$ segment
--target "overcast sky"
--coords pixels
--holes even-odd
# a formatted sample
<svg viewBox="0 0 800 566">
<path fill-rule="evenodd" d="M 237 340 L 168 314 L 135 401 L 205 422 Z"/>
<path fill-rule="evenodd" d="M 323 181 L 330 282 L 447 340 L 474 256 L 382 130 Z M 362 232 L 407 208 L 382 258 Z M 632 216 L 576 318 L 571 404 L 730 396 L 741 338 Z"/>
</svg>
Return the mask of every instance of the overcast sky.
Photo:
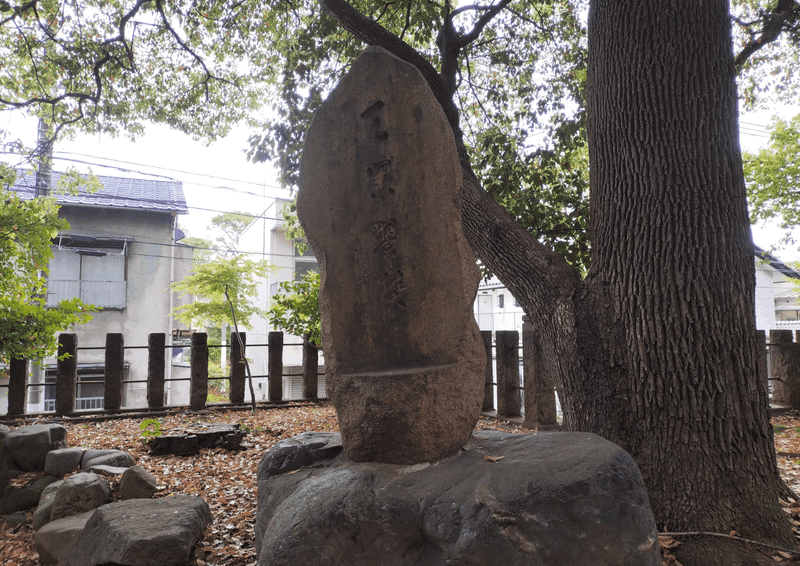
<svg viewBox="0 0 800 566">
<path fill-rule="evenodd" d="M 192 236 L 203 237 L 212 217 L 222 212 L 241 211 L 260 215 L 276 196 L 289 198 L 289 191 L 279 188 L 274 170 L 270 164 L 251 164 L 246 159 L 247 140 L 250 130 L 239 128 L 226 138 L 208 146 L 185 135 L 171 130 L 164 126 L 148 126 L 146 135 L 134 142 L 124 138 L 112 138 L 108 136 L 81 136 L 75 140 L 59 142 L 55 148 L 55 169 L 61 171 L 71 164 L 84 172 L 89 166 L 98 175 L 129 176 L 157 175 L 182 181 L 190 213 L 180 218 L 180 223 Z M 768 142 L 766 128 L 774 111 L 762 111 L 741 116 L 740 124 L 742 149 L 756 151 Z M 30 120 L 24 121 L 10 113 L 0 114 L 0 129 L 8 130 L 28 144 L 33 144 L 36 134 L 36 121 Z M 753 228 L 754 242 L 766 250 L 776 243 L 783 232 L 773 226 L 761 226 Z M 796 248 L 790 249 L 784 248 L 775 253 L 785 261 L 800 261 L 800 251 Z M 780 114 L 789 117 L 800 111 L 800 108 L 780 108 Z"/>
</svg>

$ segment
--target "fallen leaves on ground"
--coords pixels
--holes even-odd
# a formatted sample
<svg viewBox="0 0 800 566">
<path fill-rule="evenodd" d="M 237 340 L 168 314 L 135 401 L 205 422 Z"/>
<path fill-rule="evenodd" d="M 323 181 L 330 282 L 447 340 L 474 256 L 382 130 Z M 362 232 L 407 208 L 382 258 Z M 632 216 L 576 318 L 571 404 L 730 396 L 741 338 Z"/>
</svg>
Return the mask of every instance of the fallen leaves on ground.
<svg viewBox="0 0 800 566">
<path fill-rule="evenodd" d="M 99 420 L 34 421 L 39 422 L 59 422 L 67 427 L 69 445 L 95 449 L 119 449 L 130 453 L 140 465 L 154 475 L 158 483 L 157 498 L 181 493 L 202 498 L 211 508 L 213 519 L 190 564 L 201 566 L 255 566 L 254 528 L 257 497 L 257 467 L 265 452 L 278 441 L 307 431 L 338 432 L 338 423 L 333 407 L 328 403 L 315 404 L 289 405 L 277 408 L 251 410 L 209 410 L 197 412 L 174 411 L 163 417 L 159 417 L 161 434 L 167 434 L 174 429 L 182 429 L 193 423 L 238 423 L 247 433 L 241 450 L 205 449 L 195 456 L 151 456 L 141 437 L 140 425 L 147 417 Z M 33 530 L 29 522 L 34 510 L 29 510 L 27 524 L 15 527 L 0 521 L 0 564 L 19 566 L 41 566 L 33 546 Z M 530 432 L 516 424 L 481 418 L 477 428 L 521 432 Z M 22 485 L 38 474 L 27 474 L 15 482 Z M 118 479 L 110 478 L 113 492 L 118 488 Z M 118 493 L 113 493 L 112 498 L 118 499 Z"/>
<path fill-rule="evenodd" d="M 255 566 L 254 528 L 257 496 L 257 466 L 266 451 L 278 441 L 307 431 L 338 432 L 338 423 L 332 406 L 327 403 L 315 404 L 289 405 L 277 408 L 250 410 L 210 410 L 195 412 L 176 410 L 160 418 L 162 435 L 195 423 L 238 423 L 247 433 L 242 450 L 234 452 L 217 449 L 205 449 L 195 456 L 151 456 L 142 441 L 140 426 L 145 417 L 100 420 L 34 421 L 39 422 L 60 422 L 67 427 L 69 445 L 98 449 L 119 449 L 129 452 L 142 466 L 156 477 L 159 490 L 155 497 L 184 494 L 201 497 L 210 505 L 214 519 L 189 564 L 200 566 Z M 800 414 L 794 413 L 773 418 L 778 466 L 784 480 L 796 492 L 800 493 Z M 19 566 L 41 566 L 33 545 L 33 530 L 29 522 L 34 510 L 29 510 L 27 524 L 15 526 L 0 521 L 0 564 Z M 519 425 L 481 417 L 477 428 L 517 432 L 531 432 Z M 681 540 L 661 536 L 663 566 L 680 566 L 671 552 Z M 800 534 L 800 503 L 789 502 L 783 505 L 796 531 Z M 773 557 L 777 563 L 788 563 L 797 557 L 775 552 Z M 14 479 L 15 485 L 24 485 L 38 474 L 27 474 Z M 113 491 L 118 488 L 118 479 L 110 478 Z"/>
</svg>

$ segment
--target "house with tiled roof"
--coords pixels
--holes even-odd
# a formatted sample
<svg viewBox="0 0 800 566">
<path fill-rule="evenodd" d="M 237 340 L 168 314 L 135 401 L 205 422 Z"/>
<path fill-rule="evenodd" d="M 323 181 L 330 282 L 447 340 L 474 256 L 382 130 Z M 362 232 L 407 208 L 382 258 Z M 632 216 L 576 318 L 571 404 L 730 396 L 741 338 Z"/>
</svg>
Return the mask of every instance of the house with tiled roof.
<svg viewBox="0 0 800 566">
<path fill-rule="evenodd" d="M 764 330 L 800 330 L 800 271 L 759 247 L 754 245 L 755 251 L 756 283 L 756 316 L 757 328 Z"/>
<path fill-rule="evenodd" d="M 48 280 L 48 305 L 55 306 L 61 300 L 76 297 L 99 308 L 91 321 L 74 329 L 78 339 L 78 363 L 79 377 L 77 409 L 102 408 L 102 387 L 105 337 L 107 333 L 122 333 L 126 346 L 147 346 L 149 333 L 166 333 L 168 339 L 179 325 L 169 314 L 178 299 L 170 289 L 170 284 L 183 278 L 191 270 L 192 248 L 180 244 L 181 233 L 177 228 L 178 216 L 189 212 L 180 182 L 172 180 L 97 176 L 103 188 L 91 194 L 83 187 L 76 194 L 53 191 L 60 208 L 59 215 L 70 223 L 70 228 L 54 238 Z M 125 349 L 123 406 L 146 405 L 147 349 Z M 29 387 L 29 412 L 51 409 L 55 387 Z M 9 189 L 26 198 L 34 198 L 36 194 L 36 173 L 20 172 L 14 186 Z M 55 379 L 55 359 L 39 363 L 39 375 L 31 375 L 31 383 L 47 384 Z M 51 187 L 57 187 L 60 174 L 53 171 Z"/>
</svg>

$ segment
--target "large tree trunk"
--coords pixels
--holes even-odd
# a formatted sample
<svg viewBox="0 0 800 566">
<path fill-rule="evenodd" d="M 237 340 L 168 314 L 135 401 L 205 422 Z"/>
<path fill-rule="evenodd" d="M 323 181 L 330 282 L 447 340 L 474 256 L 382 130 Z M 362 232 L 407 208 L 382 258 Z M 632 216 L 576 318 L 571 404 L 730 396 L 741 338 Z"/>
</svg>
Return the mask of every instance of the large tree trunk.
<svg viewBox="0 0 800 566">
<path fill-rule="evenodd" d="M 655 0 L 593 0 L 590 13 L 588 106 L 592 201 L 592 267 L 585 281 L 561 258 L 537 242 L 482 190 L 470 167 L 453 114 L 454 106 L 428 63 L 395 48 L 398 40 L 369 20 L 350 18 L 352 9 L 342 0 L 319 0 L 325 9 L 352 33 L 371 44 L 381 45 L 420 68 L 451 119 L 464 166 L 463 229 L 476 255 L 504 282 L 530 316 L 542 345 L 544 369 L 557 377 L 567 429 L 593 431 L 621 445 L 634 456 L 642 473 L 661 530 L 730 533 L 790 547 L 795 545 L 790 527 L 777 502 L 781 487 L 769 421 L 765 377 L 760 375 L 755 339 L 753 258 L 738 140 L 737 106 L 727 0 L 677 0 L 666 4 Z M 706 538 L 683 541 L 685 564 L 755 564 L 743 546 Z"/>
<path fill-rule="evenodd" d="M 760 376 L 755 337 L 753 254 L 738 139 L 736 90 L 727 0 L 680 0 L 674 2 L 621 0 L 591 3 L 589 25 L 588 115 L 592 225 L 592 264 L 579 312 L 588 309 L 596 315 L 607 358 L 586 380 L 613 382 L 613 397 L 592 397 L 593 387 L 569 387 L 564 395 L 580 397 L 584 411 L 575 417 L 573 427 L 592 430 L 620 444 L 633 455 L 642 471 L 656 518 L 668 530 L 701 530 L 728 533 L 731 529 L 751 538 L 790 545 L 795 544 L 778 502 L 779 485 L 764 376 Z"/>
</svg>

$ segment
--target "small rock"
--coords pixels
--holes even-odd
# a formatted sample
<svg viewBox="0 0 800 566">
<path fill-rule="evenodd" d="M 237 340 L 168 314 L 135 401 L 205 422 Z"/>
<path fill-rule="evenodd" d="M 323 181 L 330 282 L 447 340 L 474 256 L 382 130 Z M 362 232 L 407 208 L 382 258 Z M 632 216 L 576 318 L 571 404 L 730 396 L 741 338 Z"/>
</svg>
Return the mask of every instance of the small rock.
<svg viewBox="0 0 800 566">
<path fill-rule="evenodd" d="M 258 478 L 265 474 L 276 475 L 287 473 L 309 465 L 320 460 L 330 459 L 338 455 L 343 450 L 340 433 L 328 433 L 306 432 L 291 438 L 283 440 L 272 447 L 259 464 L 258 471 Z"/>
<path fill-rule="evenodd" d="M 27 523 L 28 519 L 26 514 L 21 512 L 15 512 L 5 517 L 5 521 L 9 526 L 15 527 Z"/>
<path fill-rule="evenodd" d="M 34 513 L 32 523 L 33 528 L 37 531 L 51 520 L 51 516 L 52 506 L 57 492 L 65 480 L 60 480 L 51 484 L 45 488 L 40 497 L 38 505 Z"/>
<path fill-rule="evenodd" d="M 84 455 L 84 450 L 80 448 L 64 448 L 50 451 L 46 457 L 44 470 L 47 474 L 60 477 L 73 472 L 80 467 L 83 455 Z"/>
<path fill-rule="evenodd" d="M 52 506 L 51 517 L 52 521 L 94 509 L 107 502 L 110 496 L 110 488 L 107 480 L 96 474 L 83 472 L 71 476 L 67 478 L 57 492 Z"/>
<path fill-rule="evenodd" d="M 134 499 L 148 499 L 152 497 L 157 490 L 157 483 L 155 477 L 139 465 L 135 465 L 125 471 L 120 481 L 120 493 L 123 500 Z"/>
<path fill-rule="evenodd" d="M 45 488 L 57 480 L 55 476 L 44 476 L 33 481 L 24 487 L 20 488 L 16 487 L 7 487 L 2 501 L 2 512 L 7 514 L 36 507 Z"/>
</svg>

